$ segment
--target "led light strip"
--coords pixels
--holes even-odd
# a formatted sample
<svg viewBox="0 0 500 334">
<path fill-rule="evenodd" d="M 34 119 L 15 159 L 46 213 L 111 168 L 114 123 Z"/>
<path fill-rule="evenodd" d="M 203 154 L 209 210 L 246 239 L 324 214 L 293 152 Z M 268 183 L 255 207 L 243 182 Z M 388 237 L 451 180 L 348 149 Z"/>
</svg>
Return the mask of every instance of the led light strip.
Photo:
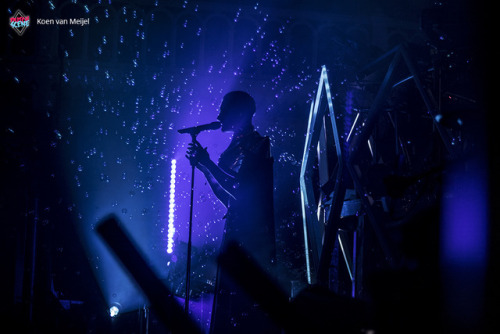
<svg viewBox="0 0 500 334">
<path fill-rule="evenodd" d="M 175 231 L 174 223 L 175 201 L 175 190 L 176 168 L 176 160 L 172 158 L 171 163 L 170 185 L 169 202 L 168 228 L 167 252 L 169 254 L 173 252 L 173 238 Z"/>
</svg>

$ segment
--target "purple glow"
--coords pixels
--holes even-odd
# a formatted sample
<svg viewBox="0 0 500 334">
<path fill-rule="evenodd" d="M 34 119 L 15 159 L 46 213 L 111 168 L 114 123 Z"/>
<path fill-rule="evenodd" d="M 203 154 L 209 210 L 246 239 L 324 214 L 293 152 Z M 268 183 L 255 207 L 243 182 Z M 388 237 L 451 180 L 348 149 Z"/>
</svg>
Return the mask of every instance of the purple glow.
<svg viewBox="0 0 500 334">
<path fill-rule="evenodd" d="M 449 172 L 446 179 L 442 206 L 440 255 L 441 269 L 441 279 L 444 299 L 443 303 L 447 312 L 445 319 L 448 324 L 464 327 L 473 326 L 480 323 L 484 305 L 486 272 L 488 257 L 488 193 L 486 164 L 475 159 L 467 162 L 460 168 L 454 167 Z"/>
<path fill-rule="evenodd" d="M 478 162 L 472 161 L 465 170 L 452 170 L 445 185 L 445 195 L 443 199 L 441 233 L 441 259 L 444 264 L 456 266 L 485 266 L 488 244 L 488 195 L 486 170 Z"/>
</svg>

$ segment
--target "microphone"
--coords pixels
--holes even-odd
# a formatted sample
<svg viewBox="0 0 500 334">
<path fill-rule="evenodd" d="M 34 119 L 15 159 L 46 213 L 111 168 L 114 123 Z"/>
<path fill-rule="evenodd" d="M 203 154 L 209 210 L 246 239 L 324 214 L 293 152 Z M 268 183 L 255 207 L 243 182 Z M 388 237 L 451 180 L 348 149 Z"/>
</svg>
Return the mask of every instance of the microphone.
<svg viewBox="0 0 500 334">
<path fill-rule="evenodd" d="M 221 127 L 221 123 L 217 121 L 210 123 L 192 127 L 184 128 L 177 131 L 181 134 L 187 133 L 192 135 L 196 135 L 203 131 L 210 130 L 215 130 L 220 128 Z"/>
</svg>

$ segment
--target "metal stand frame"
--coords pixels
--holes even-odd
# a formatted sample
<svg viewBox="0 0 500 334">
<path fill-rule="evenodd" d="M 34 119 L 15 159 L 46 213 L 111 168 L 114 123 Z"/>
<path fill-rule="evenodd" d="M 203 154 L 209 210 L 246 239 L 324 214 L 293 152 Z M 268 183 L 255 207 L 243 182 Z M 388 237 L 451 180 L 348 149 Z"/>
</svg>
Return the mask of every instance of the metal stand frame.
<svg viewBox="0 0 500 334">
<path fill-rule="evenodd" d="M 195 170 L 195 166 L 196 165 L 192 164 L 191 176 L 190 197 L 190 203 L 189 226 L 189 230 L 187 247 L 186 276 L 185 306 L 184 307 L 186 314 L 189 314 L 190 287 L 191 266 L 192 240 L 192 232 L 193 216 L 194 186 Z M 193 145 L 196 141 L 196 138 L 199 132 L 192 132 L 191 135 Z"/>
<path fill-rule="evenodd" d="M 361 131 L 356 134 L 350 133 L 345 143 L 347 150 L 343 152 L 338 133 L 326 66 L 322 67 L 316 98 L 311 105 L 301 170 L 300 181 L 307 277 L 308 284 L 328 285 L 328 272 L 336 237 L 339 242 L 352 284 L 352 296 L 356 298 L 362 278 L 362 266 L 364 230 L 364 221 L 361 215 L 354 232 L 352 246 L 347 235 L 347 231 L 339 230 L 339 220 L 344 216 L 349 215 L 349 201 L 345 201 L 346 187 L 346 179 L 351 179 L 362 209 L 366 215 L 384 255 L 385 260 L 390 267 L 396 266 L 397 260 L 393 251 L 365 193 L 362 182 L 355 169 L 355 164 L 359 158 L 362 146 L 369 141 L 377 121 L 383 111 L 382 107 L 392 88 L 410 79 L 414 81 L 419 92 L 449 155 L 453 156 L 453 150 L 447 133 L 436 120 L 437 110 L 435 102 L 422 84 L 417 70 L 404 46 L 398 46 L 362 69 L 364 72 L 380 65 L 380 62 L 392 57 L 386 73 L 371 106 Z M 312 176 L 314 164 L 317 160 L 319 173 L 327 174 L 328 182 L 334 185 L 326 193 L 322 192 L 319 201 L 315 200 Z M 327 141 L 332 144 L 331 137 L 336 150 L 336 164 L 333 172 L 329 174 L 328 164 Z M 395 69 L 403 61 L 411 76 L 395 83 Z M 328 129 L 331 128 L 332 136 L 327 135 Z M 331 123 L 326 122 L 329 116 Z"/>
<path fill-rule="evenodd" d="M 332 224 L 327 224 L 323 229 L 318 217 L 318 210 L 325 207 L 325 203 L 315 203 L 313 184 L 311 180 L 311 172 L 316 158 L 309 152 L 314 152 L 320 144 L 320 149 L 324 151 L 326 142 L 325 133 L 325 116 L 329 115 L 331 121 L 330 125 L 333 130 L 333 135 L 335 143 L 338 164 L 336 170 L 331 176 L 335 185 L 332 194 L 333 212 L 322 211 L 324 221 L 330 221 L 330 216 L 340 215 L 339 204 L 344 200 L 345 188 L 342 179 L 344 173 L 342 152 L 336 124 L 326 66 L 323 65 L 316 98 L 311 107 L 300 176 L 300 182 L 303 222 L 306 254 L 307 278 L 309 284 L 319 281 L 324 281 L 324 264 L 328 261 L 334 241 L 333 237 Z M 327 108 L 323 107 L 323 90 L 326 94 Z M 325 242 L 321 241 L 325 235 Z M 324 138 L 319 139 L 322 133 Z"/>
</svg>

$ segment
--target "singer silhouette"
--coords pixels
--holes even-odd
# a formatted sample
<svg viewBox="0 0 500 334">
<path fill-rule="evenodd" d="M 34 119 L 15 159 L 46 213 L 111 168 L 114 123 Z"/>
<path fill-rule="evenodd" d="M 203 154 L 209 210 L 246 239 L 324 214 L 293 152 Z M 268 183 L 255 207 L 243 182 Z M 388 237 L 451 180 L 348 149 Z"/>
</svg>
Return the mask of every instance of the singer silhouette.
<svg viewBox="0 0 500 334">
<path fill-rule="evenodd" d="M 252 121 L 256 108 L 254 99 L 247 93 L 242 91 L 232 91 L 224 96 L 217 119 L 221 124 L 221 130 L 225 132 L 233 132 L 233 137 L 228 147 L 221 155 L 217 164 L 211 160 L 208 151 L 197 141 L 189 145 L 186 156 L 205 176 L 213 192 L 226 208 L 224 236 L 222 240 L 221 249 L 225 247 L 229 241 L 236 241 L 253 256 L 266 271 L 272 272 L 275 261 L 275 238 L 273 202 L 273 160 L 270 153 L 270 142 L 268 137 L 261 136 L 254 128 Z M 279 333 L 279 331 L 253 301 L 252 301 L 218 267 L 210 331 L 211 334 L 226 333 Z"/>
</svg>

